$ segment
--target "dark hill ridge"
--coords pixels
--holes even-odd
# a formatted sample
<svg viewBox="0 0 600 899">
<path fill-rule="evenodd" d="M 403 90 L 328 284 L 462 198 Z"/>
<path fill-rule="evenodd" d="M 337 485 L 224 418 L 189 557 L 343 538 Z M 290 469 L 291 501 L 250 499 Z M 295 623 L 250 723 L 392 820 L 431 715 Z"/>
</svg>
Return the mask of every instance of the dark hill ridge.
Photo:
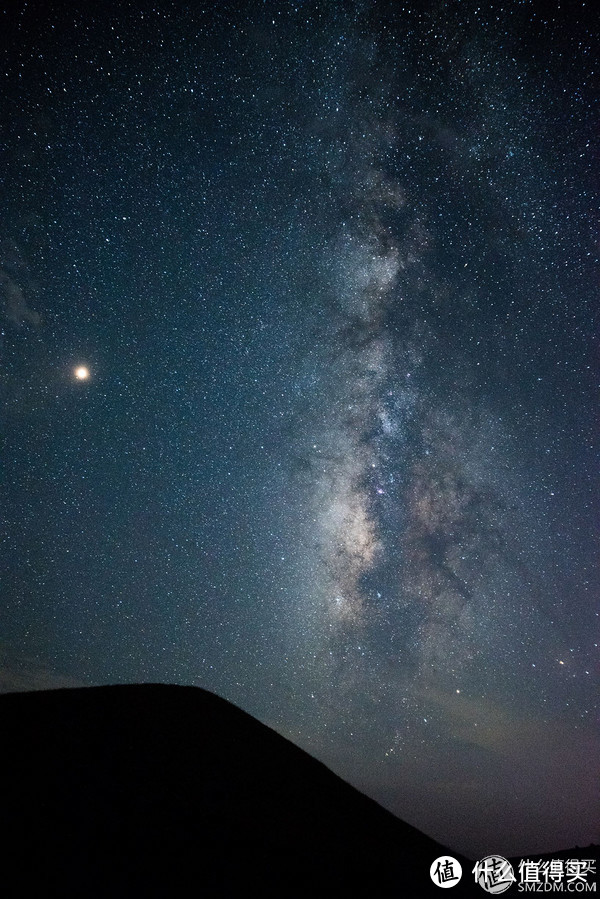
<svg viewBox="0 0 600 899">
<path fill-rule="evenodd" d="M 281 896 L 391 895 L 413 897 L 441 895 L 428 876 L 432 861 L 447 850 L 351 787 L 302 750 L 229 703 L 199 688 L 157 685 L 133 685 L 0 695 L 1 749 L 3 780 L 1 814 L 8 831 L 2 839 L 3 883 L 11 868 L 19 885 L 14 895 L 107 896 L 241 896 L 254 891 Z M 463 859 L 463 881 L 453 891 L 453 896 L 482 894 L 471 881 L 471 864 Z"/>
</svg>

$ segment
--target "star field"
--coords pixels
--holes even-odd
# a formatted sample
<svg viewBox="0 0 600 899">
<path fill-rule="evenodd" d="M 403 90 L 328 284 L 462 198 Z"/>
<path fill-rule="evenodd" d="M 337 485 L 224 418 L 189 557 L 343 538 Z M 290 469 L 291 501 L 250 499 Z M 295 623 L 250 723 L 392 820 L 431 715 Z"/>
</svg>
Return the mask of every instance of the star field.
<svg viewBox="0 0 600 899">
<path fill-rule="evenodd" d="M 587 6 L 465 0 L 446 4 L 279 2 L 193 5 L 120 3 L 82 12 L 35 2 L 8 4 L 2 12 L 3 207 L 0 216 L 0 397 L 3 412 L 0 558 L 5 598 L 0 611 L 3 690 L 149 680 L 199 685 L 226 697 L 299 744 L 404 819 L 464 854 L 541 852 L 597 840 L 598 790 L 597 348 L 595 344 L 598 271 L 598 29 Z"/>
</svg>

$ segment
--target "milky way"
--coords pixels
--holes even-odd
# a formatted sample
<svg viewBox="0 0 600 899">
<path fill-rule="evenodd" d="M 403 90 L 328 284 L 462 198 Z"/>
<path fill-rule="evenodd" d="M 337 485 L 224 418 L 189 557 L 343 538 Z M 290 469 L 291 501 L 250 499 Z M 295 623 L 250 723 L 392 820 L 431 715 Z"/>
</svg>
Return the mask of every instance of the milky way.
<svg viewBox="0 0 600 899">
<path fill-rule="evenodd" d="M 400 182 L 377 168 L 376 158 L 395 144 L 389 129 L 374 127 L 370 147 L 362 140 L 360 166 L 341 176 L 350 223 L 342 221 L 339 234 L 324 251 L 324 267 L 332 289 L 328 324 L 321 333 L 330 383 L 328 419 L 307 451 L 313 476 L 314 512 L 320 561 L 319 582 L 323 616 L 320 626 L 325 640 L 344 634 L 351 643 L 383 616 L 398 631 L 399 643 L 422 677 L 439 672 L 454 675 L 479 653 L 482 642 L 489 642 L 498 606 L 512 610 L 511 598 L 499 594 L 515 571 L 508 557 L 506 458 L 497 458 L 495 468 L 485 466 L 485 440 L 494 440 L 484 402 L 468 409 L 470 386 L 457 380 L 454 394 L 433 387 L 424 370 L 427 355 L 430 365 L 453 367 L 453 360 L 444 358 L 443 336 L 427 328 L 427 321 L 452 285 L 443 286 L 428 266 L 428 257 L 436 252 L 436 239 L 424 223 L 429 194 L 419 197 L 420 212 Z M 511 449 L 500 424 L 496 438 L 506 452 Z M 360 117 L 356 109 L 348 109 L 348 122 Z"/>
</svg>

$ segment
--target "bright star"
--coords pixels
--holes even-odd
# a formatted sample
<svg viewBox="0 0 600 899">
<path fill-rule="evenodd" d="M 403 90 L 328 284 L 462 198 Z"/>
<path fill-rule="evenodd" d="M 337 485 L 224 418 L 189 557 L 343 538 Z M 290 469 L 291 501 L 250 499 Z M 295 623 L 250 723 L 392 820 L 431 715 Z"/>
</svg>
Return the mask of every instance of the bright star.
<svg viewBox="0 0 600 899">
<path fill-rule="evenodd" d="M 89 369 L 84 366 L 78 366 L 74 371 L 75 378 L 79 380 L 85 380 L 89 378 L 90 374 Z"/>
</svg>

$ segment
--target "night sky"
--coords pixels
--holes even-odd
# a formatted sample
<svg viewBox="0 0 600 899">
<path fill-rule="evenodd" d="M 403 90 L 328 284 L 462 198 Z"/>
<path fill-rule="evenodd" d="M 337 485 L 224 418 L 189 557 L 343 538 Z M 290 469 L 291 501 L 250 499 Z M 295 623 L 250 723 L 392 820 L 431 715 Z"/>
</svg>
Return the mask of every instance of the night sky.
<svg viewBox="0 0 600 899">
<path fill-rule="evenodd" d="M 232 701 L 301 746 L 408 822 L 469 856 L 556 850 L 598 839 L 598 507 L 597 350 L 600 55 L 592 3 L 383 2 L 103 3 L 77 10 L 39 1 L 4 4 L 0 13 L 1 55 L 0 279 L 1 523 L 0 683 L 3 690 L 154 681 L 203 686 Z"/>
</svg>

